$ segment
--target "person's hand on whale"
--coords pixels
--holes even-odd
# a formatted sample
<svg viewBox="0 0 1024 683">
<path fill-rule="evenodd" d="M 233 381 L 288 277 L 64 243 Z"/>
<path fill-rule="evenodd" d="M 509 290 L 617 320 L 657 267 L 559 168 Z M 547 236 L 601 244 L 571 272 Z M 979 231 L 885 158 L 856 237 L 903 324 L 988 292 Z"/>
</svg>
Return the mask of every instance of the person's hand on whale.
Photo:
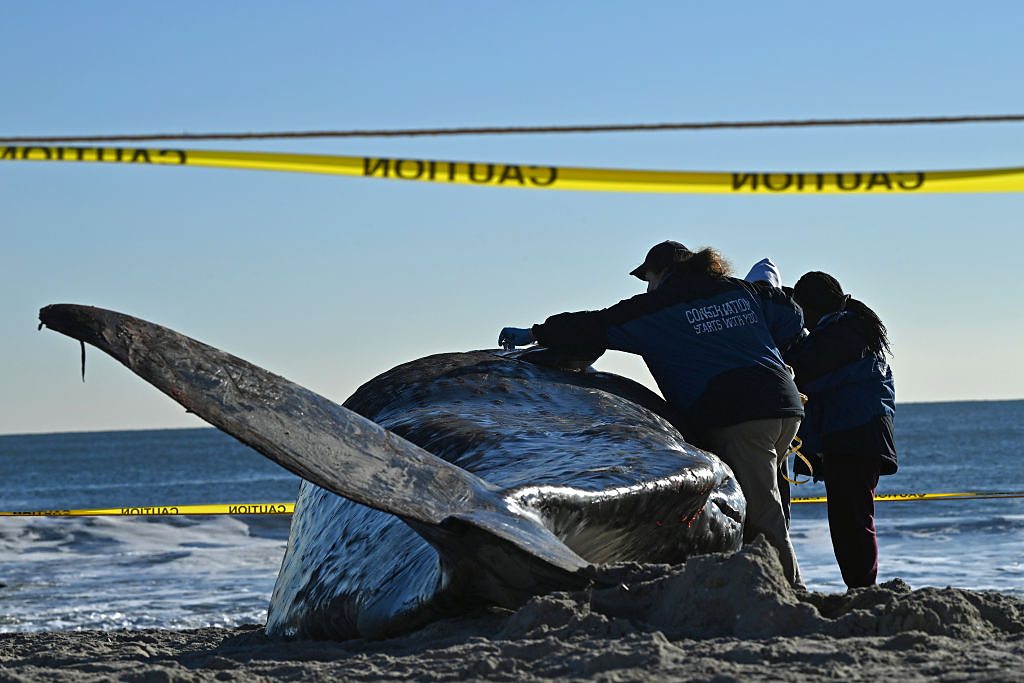
<svg viewBox="0 0 1024 683">
<path fill-rule="evenodd" d="M 525 346 L 535 342 L 531 328 L 526 328 L 504 327 L 499 334 L 498 343 L 504 350 L 513 350 L 518 346 Z"/>
</svg>

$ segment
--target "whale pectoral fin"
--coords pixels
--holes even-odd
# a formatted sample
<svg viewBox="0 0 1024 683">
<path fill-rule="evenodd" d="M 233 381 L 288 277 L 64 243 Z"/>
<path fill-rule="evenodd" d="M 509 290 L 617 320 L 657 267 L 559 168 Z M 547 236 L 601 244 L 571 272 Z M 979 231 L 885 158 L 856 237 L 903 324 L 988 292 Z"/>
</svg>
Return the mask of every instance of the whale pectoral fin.
<svg viewBox="0 0 1024 683">
<path fill-rule="evenodd" d="M 299 476 L 332 492 L 367 506 L 399 516 L 439 547 L 445 534 L 428 530 L 458 518 L 564 571 L 573 572 L 586 564 L 534 519 L 517 514 L 484 480 L 430 453 L 369 420 L 309 390 L 239 358 L 153 323 L 109 310 L 69 304 L 55 304 L 40 310 L 40 322 L 49 328 L 101 349 L 190 411 Z"/>
<path fill-rule="evenodd" d="M 483 480 L 442 460 L 372 422 L 315 393 L 241 359 L 163 327 L 133 317 L 98 308 L 61 304 L 46 307 L 39 312 L 43 325 L 101 349 L 187 409 L 296 474 L 331 491 L 371 507 L 434 525 L 465 508 L 494 497 Z"/>
</svg>

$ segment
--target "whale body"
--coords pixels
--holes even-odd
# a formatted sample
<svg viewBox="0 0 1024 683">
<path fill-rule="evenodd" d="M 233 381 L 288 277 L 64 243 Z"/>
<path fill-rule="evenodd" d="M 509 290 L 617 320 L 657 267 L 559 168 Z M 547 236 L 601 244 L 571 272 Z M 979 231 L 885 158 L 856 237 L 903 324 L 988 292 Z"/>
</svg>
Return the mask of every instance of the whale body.
<svg viewBox="0 0 1024 683">
<path fill-rule="evenodd" d="M 741 544 L 745 502 L 731 470 L 715 456 L 689 445 L 672 422 L 673 412 L 661 398 L 635 382 L 613 374 L 580 368 L 578 361 L 546 350 L 439 354 L 406 363 L 369 381 L 340 405 L 254 365 L 164 327 L 120 313 L 87 306 L 56 304 L 40 310 L 40 324 L 102 349 L 189 410 L 303 478 L 282 563 L 268 611 L 267 635 L 328 639 L 389 637 L 433 621 L 488 606 L 516 608 L 534 595 L 602 583 L 598 566 L 618 562 L 680 563 L 693 554 L 736 550 Z"/>
</svg>

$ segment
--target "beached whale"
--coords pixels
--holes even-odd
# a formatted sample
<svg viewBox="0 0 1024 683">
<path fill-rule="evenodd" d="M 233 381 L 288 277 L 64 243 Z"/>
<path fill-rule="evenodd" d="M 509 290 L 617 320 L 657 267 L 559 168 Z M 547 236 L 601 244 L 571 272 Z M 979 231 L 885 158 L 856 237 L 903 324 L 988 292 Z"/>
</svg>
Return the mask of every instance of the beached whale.
<svg viewBox="0 0 1024 683">
<path fill-rule="evenodd" d="M 730 470 L 714 456 L 689 446 L 671 423 L 671 412 L 662 399 L 635 382 L 608 373 L 564 369 L 574 363 L 548 351 L 455 353 L 430 356 L 398 367 L 366 383 L 342 406 L 236 357 L 147 321 L 93 307 L 59 304 L 40 310 L 40 324 L 102 349 L 189 410 L 303 478 L 286 552 L 269 607 L 268 634 L 317 638 L 379 637 L 410 630 L 433 620 L 487 606 L 517 607 L 535 594 L 580 588 L 603 579 L 593 565 L 626 561 L 678 563 L 695 554 L 739 548 L 745 503 Z"/>
</svg>

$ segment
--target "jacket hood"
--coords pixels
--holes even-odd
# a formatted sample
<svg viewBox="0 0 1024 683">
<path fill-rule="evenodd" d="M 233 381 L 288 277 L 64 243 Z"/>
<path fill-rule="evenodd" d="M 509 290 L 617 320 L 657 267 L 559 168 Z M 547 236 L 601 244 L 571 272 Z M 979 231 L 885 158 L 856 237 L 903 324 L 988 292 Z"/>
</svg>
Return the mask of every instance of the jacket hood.
<svg viewBox="0 0 1024 683">
<path fill-rule="evenodd" d="M 745 277 L 744 280 L 751 283 L 759 281 L 765 281 L 777 288 L 781 288 L 781 275 L 777 266 L 772 262 L 770 258 L 764 258 L 756 263 Z"/>
</svg>

